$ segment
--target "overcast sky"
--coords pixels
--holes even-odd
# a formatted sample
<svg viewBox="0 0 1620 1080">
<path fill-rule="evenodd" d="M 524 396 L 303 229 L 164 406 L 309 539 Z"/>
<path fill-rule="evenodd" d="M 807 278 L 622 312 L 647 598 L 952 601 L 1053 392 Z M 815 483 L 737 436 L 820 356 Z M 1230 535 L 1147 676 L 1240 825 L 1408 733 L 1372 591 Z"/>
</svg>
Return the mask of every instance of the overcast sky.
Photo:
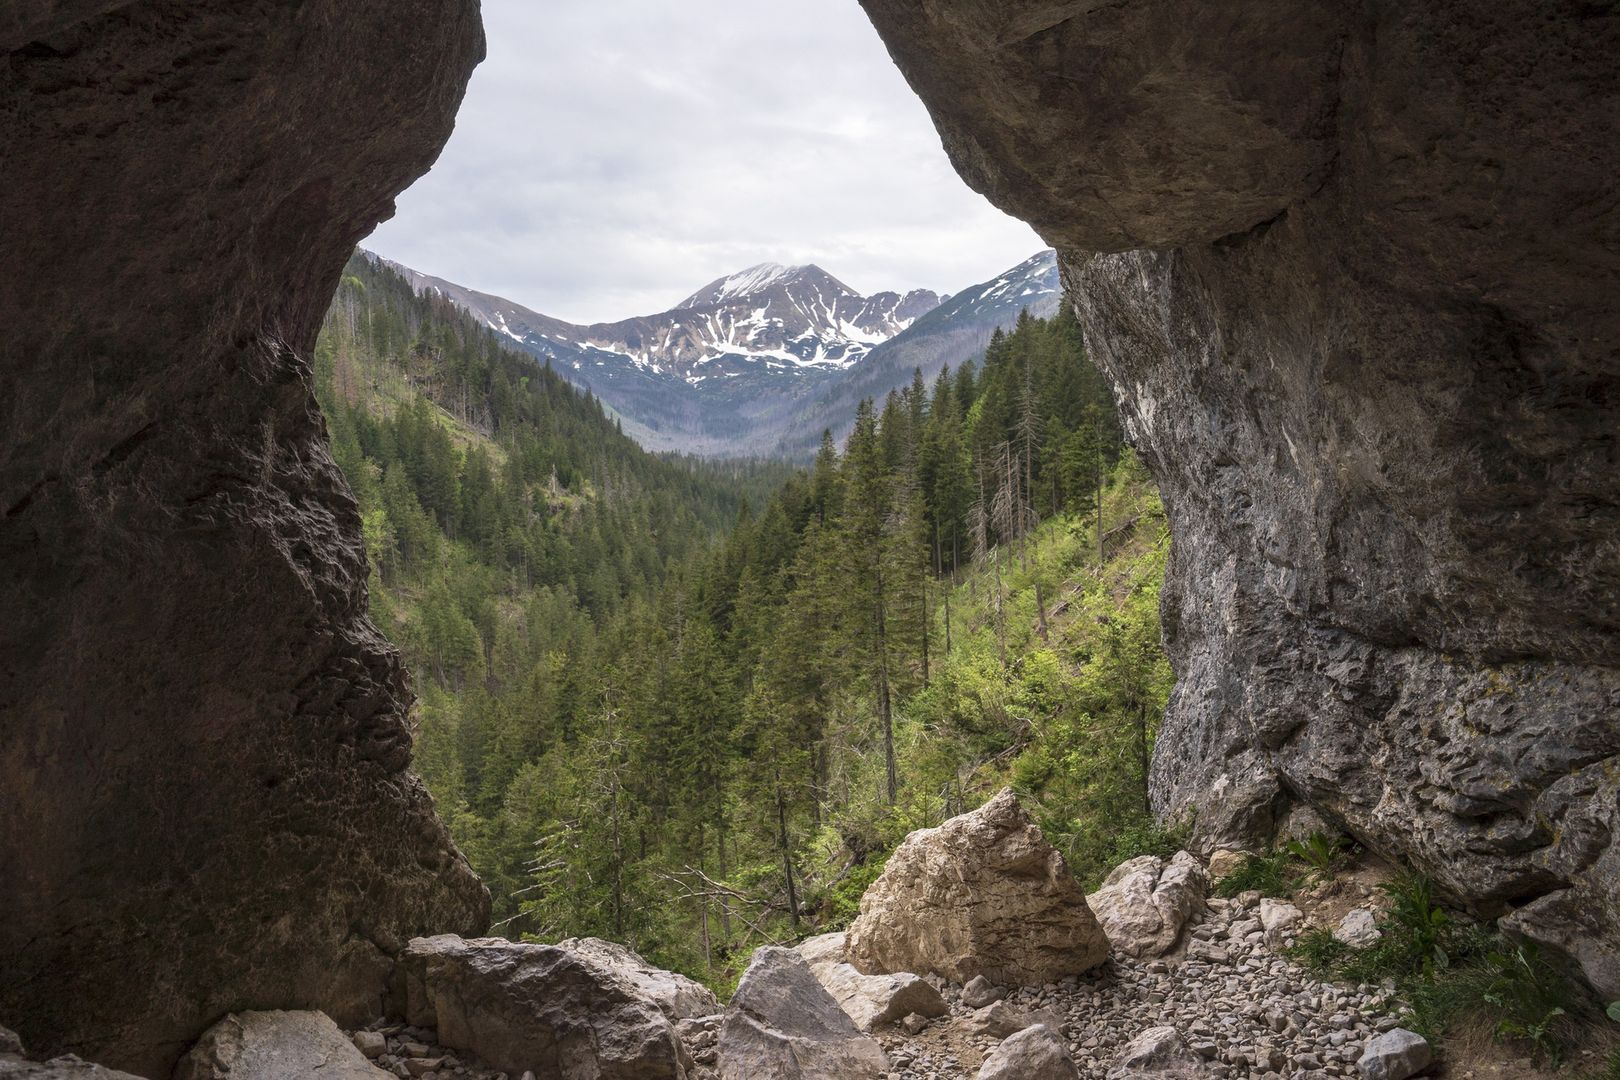
<svg viewBox="0 0 1620 1080">
<path fill-rule="evenodd" d="M 949 165 L 928 116 L 893 65 L 855 0 L 483 0 L 490 55 L 475 73 L 452 138 L 435 168 L 399 198 L 397 217 L 379 227 L 365 246 L 402 263 L 573 322 L 604 321 L 665 310 L 710 280 L 759 262 L 816 263 L 861 292 L 922 287 L 948 292 L 994 276 L 1045 246 L 1026 225 L 1000 213 L 963 184 Z"/>
</svg>

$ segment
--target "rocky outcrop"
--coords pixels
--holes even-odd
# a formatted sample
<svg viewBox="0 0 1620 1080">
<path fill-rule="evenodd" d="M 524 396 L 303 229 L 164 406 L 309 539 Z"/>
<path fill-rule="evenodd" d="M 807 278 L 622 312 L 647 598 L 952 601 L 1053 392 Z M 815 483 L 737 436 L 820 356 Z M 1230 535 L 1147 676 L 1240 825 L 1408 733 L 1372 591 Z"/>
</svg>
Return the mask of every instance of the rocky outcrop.
<svg viewBox="0 0 1620 1080">
<path fill-rule="evenodd" d="M 757 949 L 727 1009 L 718 1041 L 718 1065 L 720 1080 L 880 1080 L 888 1074 L 889 1063 L 880 1045 L 859 1031 L 815 977 L 805 960 L 792 950 L 773 946 Z"/>
<path fill-rule="evenodd" d="M 1115 385 L 1130 438 L 1160 483 L 1175 542 L 1164 594 L 1164 630 L 1178 678 L 1152 767 L 1155 806 L 1174 817 L 1194 808 L 1206 844 L 1263 842 L 1290 800 L 1302 799 L 1376 851 L 1425 870 L 1460 900 L 1573 954 L 1599 990 L 1620 994 L 1620 547 L 1620 259 L 1620 208 L 1611 197 L 1620 159 L 1620 12 L 1601 4 L 1481 0 L 1418 7 L 1379 0 L 1303 8 L 1273 0 L 1219 4 L 862 0 L 899 66 L 924 99 L 963 178 L 1056 245 L 1094 357 Z"/>
<path fill-rule="evenodd" d="M 323 1080 L 390 1080 L 390 1075 L 372 1065 L 365 1054 L 324 1014 L 307 1010 L 233 1013 L 211 1027 L 175 1068 L 174 1080 L 286 1080 L 291 1077 L 318 1076 Z"/>
<path fill-rule="evenodd" d="M 1005 985 L 1038 984 L 1091 969 L 1107 958 L 1108 942 L 1059 852 L 1049 845 L 1010 791 L 1003 791 L 977 810 L 951 819 L 939 827 L 912 832 L 897 848 L 879 877 L 861 898 L 860 914 L 848 931 L 846 948 L 850 964 L 868 974 L 899 972 L 934 973 L 959 984 L 979 975 Z"/>
<path fill-rule="evenodd" d="M 616 978 L 621 978 L 634 985 L 639 993 L 654 1004 L 671 1020 L 698 1018 L 721 1013 L 721 1005 L 711 990 L 688 977 L 653 966 L 632 950 L 623 945 L 597 938 L 572 938 L 559 942 L 557 947 L 589 959 L 610 969 Z"/>
<path fill-rule="evenodd" d="M 1173 948 L 1189 918 L 1200 910 L 1209 885 L 1206 871 L 1194 856 L 1182 851 L 1169 860 L 1150 855 L 1128 860 L 1110 873 L 1099 890 L 1086 898 L 1089 906 L 1102 926 L 1114 951 L 1135 957 L 1159 956 Z"/>
<path fill-rule="evenodd" d="M 555 946 L 516 943 L 495 938 L 467 940 L 451 935 L 413 940 L 400 957 L 396 1005 L 410 1024 L 435 1029 L 441 1045 L 473 1052 L 490 1065 L 516 1075 L 532 1070 L 538 1077 L 592 1077 L 598 1080 L 683 1080 L 690 1064 L 685 1047 L 659 1001 L 647 993 L 644 974 L 599 959 L 595 949 L 576 951 Z"/>
<path fill-rule="evenodd" d="M 940 993 L 933 985 L 911 973 L 864 975 L 844 960 L 846 934 L 828 933 L 810 938 L 796 946 L 794 951 L 805 961 L 817 979 L 861 1031 L 870 1032 L 881 1025 L 898 1021 L 913 1014 L 926 1020 L 946 1014 L 948 1008 Z"/>
<path fill-rule="evenodd" d="M 423 931 L 482 929 L 489 902 L 410 772 L 409 691 L 396 654 L 366 618 L 366 571 L 356 507 L 329 454 L 308 365 L 319 321 L 355 242 L 392 211 L 392 196 L 434 161 L 483 45 L 476 0 L 326 1 L 251 5 L 173 0 L 61 0 L 8 6 L 0 19 L 0 237 L 0 654 L 0 1010 L 36 1051 L 69 1051 L 148 1075 L 165 1075 L 191 1038 L 233 1008 L 320 1007 L 345 1023 L 377 1016 L 392 952 Z"/>
</svg>

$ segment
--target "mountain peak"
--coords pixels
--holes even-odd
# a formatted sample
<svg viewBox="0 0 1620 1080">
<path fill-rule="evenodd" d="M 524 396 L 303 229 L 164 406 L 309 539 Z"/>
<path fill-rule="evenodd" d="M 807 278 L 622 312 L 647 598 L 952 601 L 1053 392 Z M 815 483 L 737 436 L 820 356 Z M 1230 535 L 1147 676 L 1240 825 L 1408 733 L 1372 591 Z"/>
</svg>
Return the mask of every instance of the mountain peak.
<svg viewBox="0 0 1620 1080">
<path fill-rule="evenodd" d="M 857 296 L 852 290 L 815 264 L 789 265 L 773 262 L 764 262 L 715 280 L 682 301 L 676 309 L 684 309 L 731 302 L 780 290 L 792 290 L 796 285 L 807 284 L 818 289 L 828 289 L 835 294 Z"/>
</svg>

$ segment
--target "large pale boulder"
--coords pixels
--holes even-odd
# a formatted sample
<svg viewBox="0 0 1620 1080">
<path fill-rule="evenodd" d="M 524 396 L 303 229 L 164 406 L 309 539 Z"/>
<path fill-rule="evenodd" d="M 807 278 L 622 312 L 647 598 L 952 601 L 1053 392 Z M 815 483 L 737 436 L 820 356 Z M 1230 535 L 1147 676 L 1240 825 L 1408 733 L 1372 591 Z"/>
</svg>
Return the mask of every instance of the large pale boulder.
<svg viewBox="0 0 1620 1080">
<path fill-rule="evenodd" d="M 391 1080 L 390 1075 L 373 1065 L 327 1015 L 312 1011 L 251 1011 L 228 1015 L 208 1030 L 176 1067 L 173 1080 L 287 1080 L 294 1077 L 319 1077 L 323 1080 Z"/>
<path fill-rule="evenodd" d="M 644 988 L 644 979 L 585 951 L 491 939 L 465 940 L 452 934 L 413 940 L 399 960 L 399 1005 L 411 1024 L 436 1028 L 442 1045 L 474 1052 L 491 1065 L 515 1075 L 531 1070 L 539 1077 L 589 1077 L 595 1080 L 683 1080 L 690 1060 L 669 1016 Z"/>
<path fill-rule="evenodd" d="M 846 934 L 842 932 L 832 932 L 811 937 L 795 946 L 795 950 L 803 958 L 813 971 L 817 971 L 821 968 L 846 962 Z"/>
<path fill-rule="evenodd" d="M 864 973 L 931 972 L 960 983 L 979 975 L 1006 985 L 1043 983 L 1091 969 L 1107 958 L 1108 940 L 1060 853 L 1051 847 L 1008 789 L 977 810 L 908 836 L 891 856 L 884 871 L 862 898 L 860 915 L 849 930 L 846 945 L 849 962 Z"/>
<path fill-rule="evenodd" d="M 978 1074 L 978 1080 L 1079 1080 L 1080 1074 L 1061 1037 L 1045 1024 L 1037 1024 L 1006 1038 L 984 1061 Z"/>
<path fill-rule="evenodd" d="M 559 943 L 558 947 L 589 958 L 606 966 L 633 984 L 672 1020 L 689 1019 L 718 1014 L 722 1008 L 717 998 L 707 987 L 683 975 L 655 967 L 624 945 L 593 937 L 568 939 Z"/>
<path fill-rule="evenodd" d="M 888 1073 L 888 1060 L 878 1043 L 861 1032 L 817 979 L 803 958 L 789 948 L 765 947 L 757 950 L 729 1005 L 719 1038 L 718 1065 L 720 1080 L 878 1080 Z"/>
<path fill-rule="evenodd" d="M 1100 889 L 1086 898 L 1115 951 L 1137 958 L 1160 956 L 1174 946 L 1188 920 L 1202 909 L 1209 877 L 1197 859 L 1183 850 L 1168 861 L 1156 856 L 1141 856 L 1121 864 L 1107 878 Z"/>
</svg>

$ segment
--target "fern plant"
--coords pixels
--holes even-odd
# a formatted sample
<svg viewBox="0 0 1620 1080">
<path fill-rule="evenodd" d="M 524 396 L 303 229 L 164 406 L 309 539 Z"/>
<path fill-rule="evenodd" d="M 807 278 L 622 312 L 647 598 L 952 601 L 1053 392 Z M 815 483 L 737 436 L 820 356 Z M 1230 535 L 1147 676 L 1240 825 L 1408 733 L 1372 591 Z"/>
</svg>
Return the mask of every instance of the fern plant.
<svg viewBox="0 0 1620 1080">
<path fill-rule="evenodd" d="M 1393 932 L 1417 968 L 1427 976 L 1450 965 L 1446 944 L 1452 928 L 1452 918 L 1434 901 L 1431 880 L 1424 875 L 1405 870 L 1393 880 L 1380 886 L 1392 902 L 1386 917 L 1385 932 Z"/>
<path fill-rule="evenodd" d="M 1344 846 L 1343 837 L 1329 836 L 1320 831 L 1314 831 L 1303 840 L 1288 841 L 1285 848 L 1288 854 L 1308 867 L 1308 875 L 1319 881 L 1331 881 Z"/>
</svg>

